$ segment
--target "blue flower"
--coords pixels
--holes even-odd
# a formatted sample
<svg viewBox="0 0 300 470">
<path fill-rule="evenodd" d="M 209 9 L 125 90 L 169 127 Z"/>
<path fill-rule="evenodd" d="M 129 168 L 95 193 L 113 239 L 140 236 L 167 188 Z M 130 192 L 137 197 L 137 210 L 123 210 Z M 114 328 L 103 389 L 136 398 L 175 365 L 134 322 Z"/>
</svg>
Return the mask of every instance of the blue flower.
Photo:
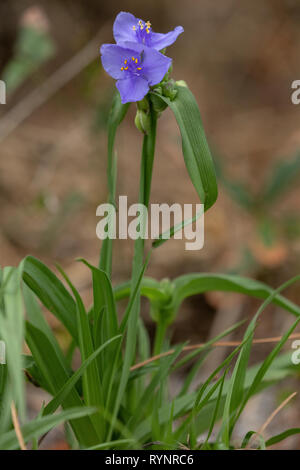
<svg viewBox="0 0 300 470">
<path fill-rule="evenodd" d="M 117 16 L 113 28 L 113 32 L 116 43 L 121 44 L 125 42 L 136 42 L 160 51 L 174 43 L 179 35 L 184 31 L 183 27 L 179 26 L 172 31 L 166 34 L 156 33 L 152 31 L 151 23 L 149 21 L 145 22 L 142 20 L 138 19 L 132 14 L 125 12 L 120 12 Z"/>
<path fill-rule="evenodd" d="M 129 42 L 124 42 L 122 46 L 115 44 L 105 44 L 101 46 L 102 64 L 106 72 L 117 81 L 116 85 L 120 93 L 122 103 L 135 102 L 142 100 L 148 92 L 150 87 L 159 83 L 168 71 L 171 65 L 172 60 L 154 49 L 149 48 L 141 44 Z"/>
</svg>

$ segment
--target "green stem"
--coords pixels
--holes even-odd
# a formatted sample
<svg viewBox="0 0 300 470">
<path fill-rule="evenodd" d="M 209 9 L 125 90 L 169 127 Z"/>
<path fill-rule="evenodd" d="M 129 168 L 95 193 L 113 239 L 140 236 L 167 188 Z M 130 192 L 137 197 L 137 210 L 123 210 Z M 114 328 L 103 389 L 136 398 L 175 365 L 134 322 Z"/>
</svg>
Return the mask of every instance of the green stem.
<svg viewBox="0 0 300 470">
<path fill-rule="evenodd" d="M 165 338 L 167 327 L 167 323 L 162 320 L 164 319 L 160 319 L 158 323 L 157 323 L 154 342 L 153 354 L 156 355 L 160 354 L 163 350 L 163 346 Z"/>
<path fill-rule="evenodd" d="M 150 110 L 151 126 L 149 133 L 145 135 L 143 143 L 140 176 L 139 203 L 148 208 L 149 204 L 151 188 L 152 174 L 155 149 L 157 119 L 157 115 L 151 107 Z M 134 289 L 137 283 L 143 266 L 144 258 L 144 248 L 145 242 L 142 236 L 135 241 L 133 263 L 132 267 L 131 288 L 131 296 L 133 295 Z M 133 355 L 131 361 L 134 359 L 137 332 L 138 318 L 140 311 L 140 302 L 141 296 L 139 291 L 133 306 L 133 313 L 131 316 L 129 323 L 128 328 L 135 328 L 135 344 L 132 351 Z"/>
<path fill-rule="evenodd" d="M 126 343 L 121 376 L 109 430 L 107 440 L 111 439 L 115 423 L 118 413 L 122 398 L 126 389 L 130 373 L 130 368 L 135 357 L 136 351 L 138 321 L 140 310 L 140 287 L 131 307 L 127 325 Z M 151 188 L 152 173 L 155 147 L 157 119 L 157 115 L 150 105 L 150 117 L 151 123 L 149 132 L 144 137 L 142 152 L 140 179 L 139 203 L 143 204 L 148 208 Z M 133 263 L 132 269 L 130 301 L 131 301 L 140 277 L 143 268 L 144 256 L 144 240 L 142 237 L 135 240 Z"/>
<path fill-rule="evenodd" d="M 152 174 L 155 149 L 157 119 L 156 113 L 152 109 L 150 110 L 151 122 L 150 132 L 144 136 L 141 165 L 140 176 L 139 203 L 142 204 L 148 208 L 149 204 L 151 188 Z M 135 243 L 132 271 L 131 287 L 132 287 L 136 284 L 143 265 L 144 251 L 144 238 L 138 238 Z M 140 300 L 138 297 L 137 301 L 139 304 Z M 134 290 L 131 288 L 131 292 Z"/>
<path fill-rule="evenodd" d="M 114 151 L 114 146 L 117 129 L 123 120 L 129 108 L 129 104 L 124 105 L 121 103 L 120 94 L 116 92 L 109 116 L 108 125 L 108 151 L 107 174 L 108 191 L 109 193 L 107 202 L 115 206 L 116 185 L 117 171 L 117 160 Z M 99 264 L 99 268 L 105 271 L 109 278 L 111 278 L 112 262 L 112 246 L 113 240 L 108 237 L 103 241 L 100 254 Z M 114 222 L 111 220 L 110 224 Z"/>
</svg>

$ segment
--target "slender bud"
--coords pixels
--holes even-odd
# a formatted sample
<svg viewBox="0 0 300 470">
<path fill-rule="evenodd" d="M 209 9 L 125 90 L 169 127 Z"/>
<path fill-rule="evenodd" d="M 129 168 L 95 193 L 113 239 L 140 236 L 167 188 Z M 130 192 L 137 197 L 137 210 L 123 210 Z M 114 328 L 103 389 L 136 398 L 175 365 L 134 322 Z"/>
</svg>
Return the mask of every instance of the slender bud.
<svg viewBox="0 0 300 470">
<path fill-rule="evenodd" d="M 138 130 L 142 132 L 144 134 L 148 134 L 149 130 L 150 132 L 151 123 L 150 116 L 145 111 L 138 109 L 136 115 L 135 120 L 135 124 Z"/>
<path fill-rule="evenodd" d="M 151 99 L 154 111 L 159 115 L 166 109 L 168 105 L 157 95 L 151 94 Z M 160 95 L 162 95 L 162 91 L 160 86 L 160 93 L 158 92 L 156 88 L 154 91 Z"/>
<path fill-rule="evenodd" d="M 174 81 L 175 80 L 169 80 L 169 81 L 162 84 L 162 95 L 168 98 L 172 101 L 176 98 L 178 91 L 177 93 L 176 85 Z"/>
<path fill-rule="evenodd" d="M 139 110 L 147 112 L 149 111 L 149 102 L 147 98 L 146 97 L 142 100 L 137 102 L 137 106 Z"/>
<path fill-rule="evenodd" d="M 180 81 L 176 81 L 176 85 L 183 87 L 184 87 L 188 88 L 187 83 L 183 80 L 178 80 Z"/>
</svg>

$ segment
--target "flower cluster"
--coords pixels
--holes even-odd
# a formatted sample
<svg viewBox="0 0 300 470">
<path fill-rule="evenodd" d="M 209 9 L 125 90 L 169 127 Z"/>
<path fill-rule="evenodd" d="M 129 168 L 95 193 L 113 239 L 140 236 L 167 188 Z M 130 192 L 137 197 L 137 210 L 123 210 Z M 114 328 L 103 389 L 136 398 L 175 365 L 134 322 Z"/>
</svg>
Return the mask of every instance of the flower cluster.
<svg viewBox="0 0 300 470">
<path fill-rule="evenodd" d="M 117 80 L 116 84 L 121 96 L 122 103 L 135 102 L 142 100 L 148 92 L 151 87 L 161 82 L 171 66 L 172 60 L 160 52 L 168 46 L 175 42 L 179 34 L 183 32 L 182 26 L 177 27 L 172 31 L 166 34 L 156 33 L 152 31 L 151 23 L 138 19 L 129 13 L 122 12 L 117 15 L 113 28 L 114 38 L 117 44 L 105 44 L 101 46 L 102 65 L 107 73 Z"/>
</svg>

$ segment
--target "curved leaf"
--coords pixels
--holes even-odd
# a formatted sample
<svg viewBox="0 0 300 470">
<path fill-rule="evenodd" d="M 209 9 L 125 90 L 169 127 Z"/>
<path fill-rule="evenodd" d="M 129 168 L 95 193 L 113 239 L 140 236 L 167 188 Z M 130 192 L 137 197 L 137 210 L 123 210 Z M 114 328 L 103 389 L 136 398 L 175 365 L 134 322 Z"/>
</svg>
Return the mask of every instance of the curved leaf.
<svg viewBox="0 0 300 470">
<path fill-rule="evenodd" d="M 300 434 L 300 428 L 291 428 L 279 434 L 274 436 L 266 441 L 266 446 L 268 447 L 273 445 L 289 437 L 290 436 L 297 434 Z"/>
<path fill-rule="evenodd" d="M 53 272 L 40 261 L 32 256 L 25 257 L 24 263 L 23 280 L 37 296 L 46 308 L 60 320 L 70 333 L 73 338 L 78 342 L 78 337 L 76 321 L 76 304 L 74 300 L 62 283 Z"/>
<path fill-rule="evenodd" d="M 114 337 L 107 341 L 92 353 L 81 365 L 76 371 L 65 383 L 58 393 L 47 405 L 44 410 L 43 415 L 53 414 L 57 409 L 67 397 L 74 387 L 75 385 L 91 362 L 105 349 L 109 344 L 117 339 L 121 338 L 121 335 L 119 335 Z"/>
<path fill-rule="evenodd" d="M 64 411 L 58 414 L 44 417 L 37 417 L 39 418 L 24 425 L 21 430 L 25 443 L 36 437 L 46 433 L 59 424 L 68 420 L 76 421 L 94 413 L 98 409 L 89 407 L 74 408 L 66 411 Z M 15 431 L 12 430 L 0 436 L 0 448 L 3 450 L 15 450 L 19 448 L 19 443 Z"/>
<path fill-rule="evenodd" d="M 274 291 L 273 289 L 261 282 L 245 277 L 235 275 L 223 274 L 218 274 L 203 273 L 199 274 L 189 274 L 178 277 L 174 282 L 174 294 L 172 306 L 175 310 L 177 310 L 182 301 L 187 297 L 209 291 L 220 291 L 241 293 L 263 300 L 269 297 Z M 300 307 L 279 294 L 271 301 L 297 316 L 300 316 Z"/>
<path fill-rule="evenodd" d="M 111 204 L 115 205 L 116 178 L 117 174 L 116 158 L 114 158 L 114 145 L 117 128 L 123 120 L 128 110 L 130 104 L 122 104 L 119 92 L 117 92 L 114 97 L 112 107 L 109 115 L 108 126 L 108 158 L 107 175 L 109 196 L 107 201 Z M 112 241 L 109 237 L 104 240 L 103 241 L 101 249 L 99 264 L 99 268 L 105 271 L 110 279 L 111 274 L 112 256 Z"/>
<path fill-rule="evenodd" d="M 184 299 L 196 295 L 211 291 L 234 292 L 251 296 L 255 298 L 264 300 L 275 290 L 260 281 L 254 280 L 250 278 L 234 275 L 226 274 L 202 273 L 193 273 L 181 276 L 170 282 L 170 286 L 167 292 L 164 288 L 165 281 L 159 282 L 151 278 L 145 277 L 142 282 L 141 287 L 141 295 L 148 298 L 155 307 L 160 307 L 166 314 L 175 315 Z M 278 293 L 272 302 L 297 316 L 300 316 L 300 307 L 287 299 Z M 120 300 L 130 295 L 130 282 L 115 287 L 114 292 L 116 300 Z"/>
<path fill-rule="evenodd" d="M 166 97 L 153 93 L 156 97 L 160 98 L 167 104 L 174 114 L 181 133 L 183 154 L 187 170 L 191 180 L 204 207 L 205 211 L 209 209 L 216 201 L 218 193 L 215 169 L 208 144 L 206 138 L 200 113 L 197 103 L 193 94 L 186 86 L 176 86 L 177 96 L 173 101 Z"/>
<path fill-rule="evenodd" d="M 43 332 L 28 322 L 26 324 L 26 341 L 34 359 L 39 371 L 43 378 L 43 382 L 47 384 L 47 390 L 54 396 L 58 393 L 68 380 L 69 376 L 68 372 L 56 352 L 52 344 Z M 90 417 L 83 417 L 70 423 L 78 440 L 81 444 L 89 446 L 94 445 L 98 442 L 99 438 L 94 427 Z M 63 401 L 63 408 L 67 409 L 75 407 L 80 407 L 85 408 L 83 403 L 76 389 L 74 387 Z"/>
</svg>

